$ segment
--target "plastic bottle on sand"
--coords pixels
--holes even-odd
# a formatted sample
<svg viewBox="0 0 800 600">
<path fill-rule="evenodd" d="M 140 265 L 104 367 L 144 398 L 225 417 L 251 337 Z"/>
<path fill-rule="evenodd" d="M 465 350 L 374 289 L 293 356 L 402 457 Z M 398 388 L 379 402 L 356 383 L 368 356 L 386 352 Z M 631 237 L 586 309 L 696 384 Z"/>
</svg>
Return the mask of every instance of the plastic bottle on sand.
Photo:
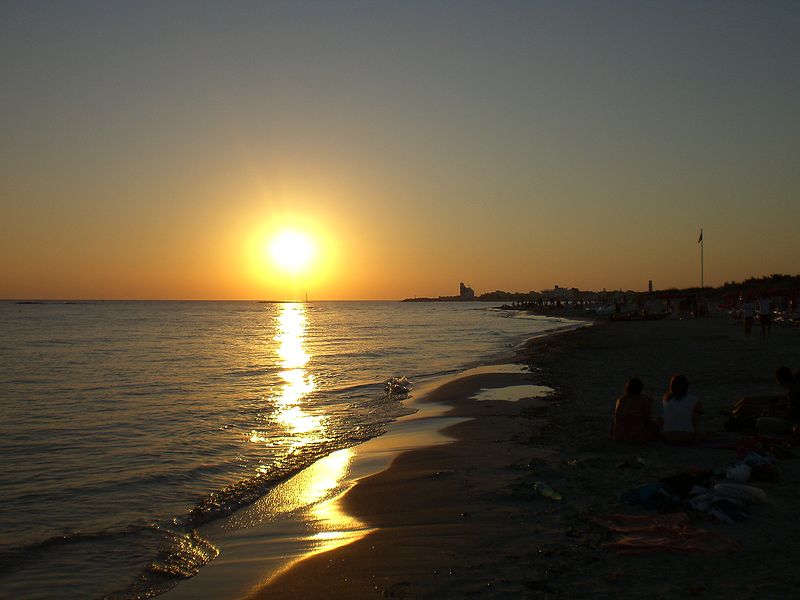
<svg viewBox="0 0 800 600">
<path fill-rule="evenodd" d="M 536 481 L 533 485 L 534 490 L 538 492 L 542 496 L 546 498 L 558 501 L 563 500 L 563 496 L 545 483 L 540 481 Z"/>
</svg>

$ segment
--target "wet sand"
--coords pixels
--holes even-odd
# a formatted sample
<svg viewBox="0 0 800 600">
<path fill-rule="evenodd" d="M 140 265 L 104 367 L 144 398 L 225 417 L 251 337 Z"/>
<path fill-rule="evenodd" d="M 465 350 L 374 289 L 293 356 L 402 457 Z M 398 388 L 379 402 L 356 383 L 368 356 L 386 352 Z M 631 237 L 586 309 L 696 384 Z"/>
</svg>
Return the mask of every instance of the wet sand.
<svg viewBox="0 0 800 600">
<path fill-rule="evenodd" d="M 795 597 L 800 581 L 796 565 L 800 559 L 797 486 L 800 481 L 800 458 L 779 462 L 780 482 L 756 484 L 767 492 L 767 504 L 753 508 L 751 520 L 734 525 L 703 523 L 705 529 L 726 535 L 740 545 L 737 551 L 702 556 L 660 555 L 644 557 L 619 556 L 601 546 L 613 537 L 596 519 L 616 513 L 645 514 L 645 510 L 622 505 L 617 498 L 626 490 L 696 467 L 713 469 L 736 462 L 733 449 L 676 448 L 654 443 L 642 447 L 611 443 L 607 434 L 613 402 L 628 377 L 640 376 L 652 397 L 660 397 L 671 374 L 683 372 L 706 409 L 705 426 L 710 431 L 722 429 L 724 417 L 717 413 L 741 396 L 780 392 L 772 377 L 778 364 L 800 369 L 800 330 L 775 327 L 766 341 L 757 330 L 747 339 L 740 328 L 722 316 L 699 320 L 608 323 L 530 342 L 522 357 L 534 366 L 531 374 L 483 374 L 450 381 L 424 399 L 454 406 L 448 415 L 471 418 L 445 430 L 455 443 L 401 453 L 387 470 L 360 481 L 340 500 L 342 508 L 375 530 L 354 543 L 302 560 L 247 597 L 254 598 L 447 598 L 464 597 L 601 598 L 670 598 L 688 596 L 707 598 Z M 472 399 L 481 389 L 543 383 L 556 389 L 548 402 L 529 398 L 515 402 Z M 565 496 L 561 502 L 544 498 L 533 491 L 534 481 L 544 481 Z M 618 467 L 621 462 L 643 462 L 640 468 Z"/>
</svg>

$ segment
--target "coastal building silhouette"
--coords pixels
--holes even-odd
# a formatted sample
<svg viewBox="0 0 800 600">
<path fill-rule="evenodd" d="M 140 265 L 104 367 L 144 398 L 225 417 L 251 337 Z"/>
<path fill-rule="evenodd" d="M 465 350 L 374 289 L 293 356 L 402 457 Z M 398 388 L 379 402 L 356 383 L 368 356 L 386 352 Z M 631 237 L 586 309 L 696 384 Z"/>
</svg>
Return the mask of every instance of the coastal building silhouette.
<svg viewBox="0 0 800 600">
<path fill-rule="evenodd" d="M 459 297 L 462 300 L 475 300 L 475 294 L 474 290 L 470 287 L 461 282 L 460 284 Z"/>
</svg>

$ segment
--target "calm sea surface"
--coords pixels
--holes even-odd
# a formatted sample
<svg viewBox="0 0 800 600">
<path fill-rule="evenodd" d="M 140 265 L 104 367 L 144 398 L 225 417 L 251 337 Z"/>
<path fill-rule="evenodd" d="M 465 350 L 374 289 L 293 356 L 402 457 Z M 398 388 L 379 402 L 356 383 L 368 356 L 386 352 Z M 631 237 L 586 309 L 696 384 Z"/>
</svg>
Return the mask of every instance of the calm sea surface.
<svg viewBox="0 0 800 600">
<path fill-rule="evenodd" d="M 381 302 L 286 304 L 243 302 L 125 302 L 20 304 L 0 301 L 0 598 L 61 598 L 142 597 L 164 591 L 214 558 L 217 550 L 196 532 L 196 527 L 257 500 L 273 484 L 330 453 L 380 435 L 391 421 L 408 412 L 401 398 L 386 395 L 384 381 L 398 375 L 417 381 L 456 370 L 508 349 L 528 337 L 565 325 L 564 320 L 540 318 L 512 318 L 484 303 L 415 303 Z"/>
</svg>

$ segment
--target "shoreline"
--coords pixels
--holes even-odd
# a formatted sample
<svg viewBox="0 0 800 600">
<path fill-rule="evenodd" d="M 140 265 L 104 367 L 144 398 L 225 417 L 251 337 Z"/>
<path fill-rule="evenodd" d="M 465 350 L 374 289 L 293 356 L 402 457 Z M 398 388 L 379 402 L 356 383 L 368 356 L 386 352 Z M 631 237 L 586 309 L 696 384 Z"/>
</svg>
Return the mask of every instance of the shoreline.
<svg viewBox="0 0 800 600">
<path fill-rule="evenodd" d="M 771 339 L 747 338 L 723 316 L 693 321 L 622 322 L 580 329 L 526 342 L 523 356 L 533 363 L 536 380 L 557 390 L 546 406 L 532 402 L 470 401 L 471 394 L 487 382 L 468 378 L 444 385 L 430 396 L 435 401 L 447 400 L 455 406 L 447 415 L 470 418 L 443 431 L 457 440 L 447 445 L 409 451 L 398 456 L 389 469 L 358 482 L 341 500 L 345 510 L 376 530 L 349 545 L 304 559 L 247 598 L 318 597 L 459 597 L 476 593 L 482 597 L 532 596 L 575 597 L 671 597 L 704 592 L 703 597 L 785 597 L 800 581 L 791 567 L 800 556 L 779 541 L 800 536 L 792 489 L 800 477 L 796 463 L 781 461 L 782 484 L 757 484 L 767 492 L 769 505 L 755 509 L 751 520 L 732 526 L 702 525 L 730 537 L 742 548 L 732 555 L 702 557 L 709 571 L 691 570 L 691 556 L 621 557 L 601 548 L 610 535 L 595 522 L 600 516 L 633 511 L 617 502 L 618 495 L 636 486 L 678 473 L 695 464 L 708 469 L 736 462 L 733 451 L 703 448 L 674 449 L 656 443 L 640 447 L 613 444 L 606 436 L 613 403 L 628 376 L 641 376 L 650 395 L 658 396 L 671 373 L 684 371 L 705 406 L 709 429 L 720 429 L 723 417 L 716 414 L 742 395 L 775 392 L 772 375 L 777 364 L 800 367 L 797 329 L 773 328 Z M 546 501 L 532 490 L 533 481 L 543 480 L 566 496 L 563 502 Z M 645 465 L 639 471 L 615 466 L 638 455 Z M 664 580 L 665 568 L 682 576 Z M 742 580 L 743 568 L 756 575 Z"/>
<path fill-rule="evenodd" d="M 407 452 L 437 447 L 455 440 L 446 431 L 467 419 L 450 413 L 453 407 L 435 394 L 440 388 L 470 378 L 486 382 L 486 386 L 511 384 L 516 382 L 535 383 L 532 375 L 521 362 L 520 349 L 535 340 L 587 326 L 589 321 L 556 324 L 552 329 L 525 338 L 510 348 L 480 362 L 469 364 L 459 371 L 426 379 L 415 385 L 408 405 L 417 411 L 390 424 L 386 433 L 356 446 L 335 452 L 311 465 L 288 480 L 277 485 L 261 499 L 226 518 L 203 525 L 197 530 L 221 549 L 221 555 L 196 574 L 160 596 L 170 600 L 241 597 L 264 586 L 270 580 L 313 556 L 333 551 L 373 532 L 375 527 L 361 521 L 356 514 L 345 508 L 347 495 L 364 480 L 386 471 L 397 458 Z"/>
<path fill-rule="evenodd" d="M 436 390 L 468 377 L 484 379 L 491 385 L 492 378 L 509 384 L 515 381 L 532 383 L 531 374 L 525 370 L 523 349 L 534 341 L 590 325 L 591 321 L 559 318 L 568 322 L 555 323 L 551 329 L 529 336 L 489 357 L 452 373 L 435 376 L 416 383 L 407 405 L 418 410 L 390 424 L 386 433 L 356 446 L 336 452 L 318 461 L 268 492 L 262 499 L 221 520 L 202 525 L 198 531 L 222 550 L 220 556 L 201 569 L 199 573 L 161 595 L 168 600 L 244 597 L 277 574 L 287 572 L 297 563 L 357 539 L 373 529 L 344 507 L 343 498 L 365 478 L 386 471 L 397 457 L 406 452 L 436 447 L 454 441 L 446 429 L 467 419 L 451 414 L 453 406 L 437 399 Z"/>
<path fill-rule="evenodd" d="M 355 446 L 339 450 L 318 460 L 285 481 L 279 483 L 258 500 L 227 517 L 199 526 L 198 531 L 221 549 L 220 556 L 202 568 L 199 573 L 159 596 L 169 600 L 184 600 L 230 598 L 243 596 L 264 585 L 267 580 L 290 569 L 298 562 L 315 555 L 327 552 L 368 534 L 374 529 L 342 509 L 339 502 L 361 479 L 386 470 L 397 456 L 420 445 L 433 447 L 452 440 L 441 432 L 458 419 L 447 416 L 448 406 L 433 404 L 417 405 L 418 410 L 391 423 L 386 433 Z"/>
<path fill-rule="evenodd" d="M 365 522 L 372 530 L 367 536 L 333 551 L 305 557 L 267 582 L 245 598 L 304 597 L 310 591 L 304 588 L 297 589 L 290 582 L 289 589 L 282 590 L 287 581 L 304 580 L 303 570 L 318 561 L 326 562 L 331 554 L 349 554 L 354 551 L 359 554 L 365 549 L 369 555 L 377 540 L 388 534 L 390 538 L 399 531 L 401 539 L 408 533 L 414 539 L 421 535 L 429 545 L 437 538 L 458 535 L 455 531 L 462 521 L 473 519 L 475 509 L 469 502 L 457 512 L 445 505 L 450 491 L 462 493 L 450 486 L 463 487 L 454 478 L 452 469 L 440 466 L 440 459 L 450 453 L 450 448 L 457 444 L 464 428 L 470 429 L 490 418 L 504 419 L 516 412 L 514 405 L 521 405 L 532 411 L 542 409 L 550 400 L 530 397 L 511 402 L 504 400 L 471 401 L 473 396 L 486 389 L 503 389 L 512 386 L 530 384 L 537 380 L 529 371 L 507 372 L 492 372 L 493 365 L 486 365 L 452 377 L 421 398 L 420 403 L 445 408 L 444 416 L 456 422 L 446 425 L 439 433 L 450 442 L 433 446 L 418 438 L 413 445 L 396 455 L 388 467 L 358 480 L 355 485 L 339 498 L 342 511 Z M 309 596 L 356 597 L 373 594 L 375 584 L 370 576 L 367 588 L 361 591 L 352 589 L 349 585 L 324 592 L 316 588 Z M 392 570 L 403 571 L 402 565 L 415 558 L 418 549 L 411 545 L 409 557 L 394 552 L 390 561 Z M 415 503 L 396 491 L 415 487 Z M 445 483 L 446 492 L 437 489 L 440 483 Z M 475 456 L 471 459 L 477 462 L 481 457 Z"/>
</svg>

